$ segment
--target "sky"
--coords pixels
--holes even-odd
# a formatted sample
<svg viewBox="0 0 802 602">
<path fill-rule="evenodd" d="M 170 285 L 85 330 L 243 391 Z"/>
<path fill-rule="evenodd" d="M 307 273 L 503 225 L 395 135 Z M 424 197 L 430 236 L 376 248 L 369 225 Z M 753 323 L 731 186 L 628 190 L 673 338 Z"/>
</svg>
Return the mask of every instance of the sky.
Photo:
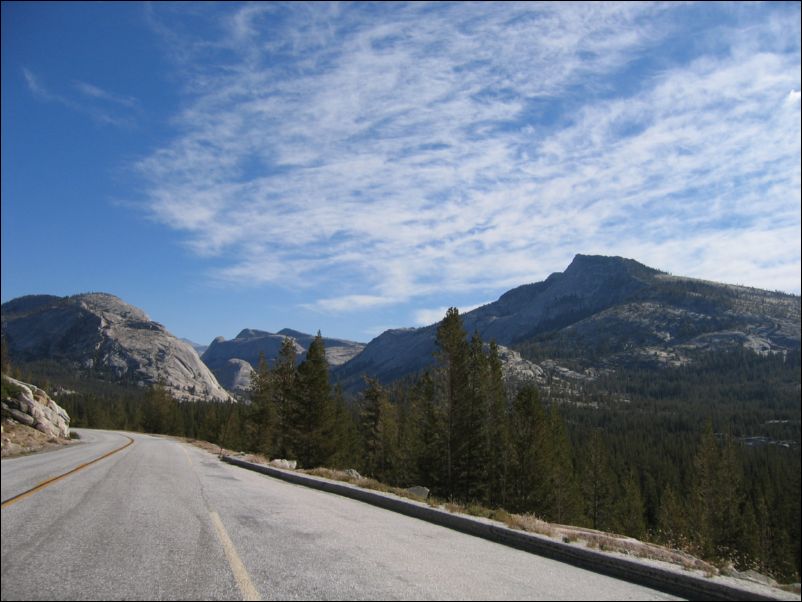
<svg viewBox="0 0 802 602">
<path fill-rule="evenodd" d="M 800 3 L 301 3 L 2 2 L 2 302 L 27 294 L 68 295 L 92 291 L 109 292 L 138 307 L 178 336 L 206 344 L 218 334 L 230 339 L 245 327 L 276 332 L 283 327 L 366 342 L 388 328 L 430 325 L 454 305 L 464 311 L 496 299 L 507 290 L 564 270 L 577 253 L 624 256 L 675 274 L 800 294 L 802 230 L 800 212 Z"/>
</svg>

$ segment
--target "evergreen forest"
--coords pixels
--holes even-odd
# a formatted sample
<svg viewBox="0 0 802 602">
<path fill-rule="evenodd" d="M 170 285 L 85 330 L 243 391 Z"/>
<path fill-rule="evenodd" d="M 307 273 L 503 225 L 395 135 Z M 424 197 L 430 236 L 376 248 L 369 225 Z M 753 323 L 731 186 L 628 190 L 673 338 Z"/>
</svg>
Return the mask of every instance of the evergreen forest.
<svg viewBox="0 0 802 602">
<path fill-rule="evenodd" d="M 552 390 L 528 384 L 512 387 L 504 382 L 497 346 L 465 331 L 459 311 L 452 307 L 438 326 L 436 367 L 414 377 L 387 386 L 368 378 L 359 397 L 349 399 L 330 379 L 320 332 L 300 363 L 289 338 L 274 363 L 261 358 L 247 403 L 178 403 L 159 385 L 146 390 L 98 379 L 86 380 L 58 363 L 46 361 L 17 365 L 4 358 L 4 371 L 48 390 L 72 417 L 72 427 L 106 428 L 170 434 L 213 442 L 227 448 L 262 453 L 269 457 L 296 459 L 301 467 L 351 468 L 392 486 L 426 485 L 438 498 L 534 515 L 547 521 L 610 531 L 683 549 L 721 566 L 756 570 L 784 582 L 800 581 L 800 352 L 763 356 L 746 351 L 703 355 L 687 366 L 654 370 L 620 369 L 584 386 L 572 400 L 557 399 Z M 532 357 L 537 350 L 521 349 Z"/>
</svg>

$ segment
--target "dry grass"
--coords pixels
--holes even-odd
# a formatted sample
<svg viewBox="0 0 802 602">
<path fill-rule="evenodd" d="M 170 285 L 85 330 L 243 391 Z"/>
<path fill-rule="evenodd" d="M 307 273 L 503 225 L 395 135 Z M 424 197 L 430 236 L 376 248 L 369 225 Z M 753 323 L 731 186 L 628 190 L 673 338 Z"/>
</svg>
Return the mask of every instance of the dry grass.
<svg viewBox="0 0 802 602">
<path fill-rule="evenodd" d="M 502 509 L 491 509 L 474 503 L 466 505 L 440 500 L 431 496 L 426 501 L 402 488 L 390 486 L 373 479 L 364 477 L 357 478 L 343 470 L 320 467 L 312 469 L 297 469 L 300 473 L 348 483 L 366 489 L 395 495 L 416 501 L 425 501 L 432 507 L 450 512 L 485 518 L 499 522 L 510 528 L 551 538 L 567 543 L 574 543 L 607 552 L 615 552 L 640 558 L 665 562 L 679 566 L 687 570 L 701 570 L 710 576 L 720 574 L 716 567 L 685 552 L 615 534 L 579 527 L 549 523 L 532 514 L 512 514 Z M 261 454 L 245 454 L 224 449 L 222 454 L 240 457 L 246 461 L 269 466 L 269 460 Z M 201 441 L 185 439 L 189 443 L 216 454 L 220 454 L 220 446 Z"/>
<path fill-rule="evenodd" d="M 686 570 L 700 570 L 711 576 L 719 574 L 718 570 L 715 566 L 689 554 L 681 551 L 623 536 L 584 529 L 576 529 L 565 526 L 561 526 L 555 530 L 559 534 L 575 534 L 577 540 L 583 542 L 586 546 L 604 551 L 616 552 L 641 558 L 661 561 L 680 566 Z"/>
<path fill-rule="evenodd" d="M 320 467 L 312 469 L 299 469 L 298 472 L 310 475 L 349 483 L 362 488 L 385 493 L 390 493 L 408 499 L 418 501 L 422 501 L 420 497 L 414 495 L 405 489 L 397 487 L 389 486 L 374 479 L 364 477 L 356 478 L 345 471 Z"/>
<path fill-rule="evenodd" d="M 533 514 L 507 514 L 506 520 L 502 521 L 511 528 L 542 535 L 553 538 L 558 536 L 551 524 L 540 519 Z M 563 541 L 569 542 L 565 540 L 575 541 L 571 538 L 563 538 Z"/>
<path fill-rule="evenodd" d="M 32 427 L 9 420 L 3 420 L 2 425 L 3 429 L 2 436 L 2 449 L 1 454 L 3 458 L 7 458 L 34 453 L 72 444 L 74 441 L 49 436 Z"/>
</svg>

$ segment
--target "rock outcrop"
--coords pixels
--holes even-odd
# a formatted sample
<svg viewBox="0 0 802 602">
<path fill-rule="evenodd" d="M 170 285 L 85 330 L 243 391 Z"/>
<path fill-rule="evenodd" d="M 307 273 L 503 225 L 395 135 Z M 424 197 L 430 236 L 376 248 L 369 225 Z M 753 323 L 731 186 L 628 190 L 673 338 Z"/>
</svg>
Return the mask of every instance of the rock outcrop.
<svg viewBox="0 0 802 602">
<path fill-rule="evenodd" d="M 161 382 L 176 399 L 190 401 L 207 399 L 230 400 L 230 396 L 220 385 L 192 347 L 176 338 L 162 325 L 149 319 L 143 311 L 110 294 L 92 293 L 65 297 L 40 295 L 17 298 L 2 305 L 2 330 L 11 356 L 16 361 L 52 360 L 70 365 L 86 373 L 144 386 Z"/>
<path fill-rule="evenodd" d="M 315 336 L 289 329 L 284 329 L 276 333 L 253 329 L 244 329 L 233 339 L 229 340 L 219 337 L 213 340 L 201 358 L 225 388 L 231 391 L 246 391 L 250 386 L 250 378 L 252 373 L 258 366 L 260 354 L 264 354 L 265 358 L 271 365 L 278 356 L 285 339 L 290 338 L 294 345 L 297 361 L 302 362 Z M 327 361 L 331 367 L 341 365 L 361 352 L 364 348 L 364 344 L 346 340 L 323 337 Z"/>
<path fill-rule="evenodd" d="M 566 370 L 557 363 L 522 363 L 520 356 L 507 354 L 508 373 L 541 381 L 544 368 L 550 375 L 581 380 L 591 377 L 594 369 L 606 370 L 625 365 L 656 367 L 688 363 L 698 353 L 745 347 L 759 353 L 780 353 L 800 347 L 800 296 L 792 295 L 669 275 L 628 258 L 578 255 L 563 273 L 553 273 L 544 281 L 513 288 L 496 301 L 461 315 L 468 336 L 477 331 L 483 340 L 518 349 L 534 348 L 550 359 L 569 358 L 584 365 L 585 373 Z M 437 323 L 426 327 L 388 330 L 370 342 L 361 353 L 333 371 L 333 377 L 349 391 L 361 387 L 363 374 L 388 382 L 425 369 L 435 363 Z"/>
<path fill-rule="evenodd" d="M 33 385 L 4 376 L 4 380 L 10 383 L 13 394 L 5 396 L 2 401 L 2 411 L 3 417 L 13 419 L 20 423 L 34 428 L 50 437 L 69 439 L 70 435 L 70 418 L 66 411 L 48 396 L 46 392 Z"/>
</svg>

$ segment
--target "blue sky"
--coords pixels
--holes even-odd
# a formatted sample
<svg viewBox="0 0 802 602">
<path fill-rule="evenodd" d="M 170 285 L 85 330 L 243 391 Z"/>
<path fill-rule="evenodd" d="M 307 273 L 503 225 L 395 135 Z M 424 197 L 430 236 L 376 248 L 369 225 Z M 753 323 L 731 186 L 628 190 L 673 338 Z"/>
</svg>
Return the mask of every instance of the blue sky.
<svg viewBox="0 0 802 602">
<path fill-rule="evenodd" d="M 449 305 L 467 309 L 495 299 L 506 290 L 564 269 L 576 253 L 621 255 L 676 274 L 800 293 L 800 3 L 441 3 L 36 3 L 2 2 L 2 301 L 32 293 L 110 292 L 141 308 L 175 334 L 207 344 L 217 334 L 230 338 L 245 326 L 275 331 L 286 327 L 367 342 L 386 328 L 423 325 L 440 319 Z"/>
</svg>

